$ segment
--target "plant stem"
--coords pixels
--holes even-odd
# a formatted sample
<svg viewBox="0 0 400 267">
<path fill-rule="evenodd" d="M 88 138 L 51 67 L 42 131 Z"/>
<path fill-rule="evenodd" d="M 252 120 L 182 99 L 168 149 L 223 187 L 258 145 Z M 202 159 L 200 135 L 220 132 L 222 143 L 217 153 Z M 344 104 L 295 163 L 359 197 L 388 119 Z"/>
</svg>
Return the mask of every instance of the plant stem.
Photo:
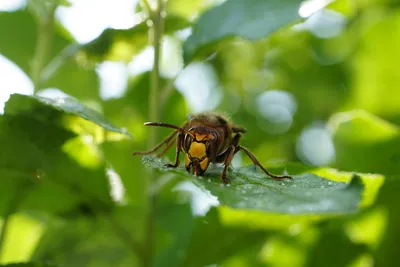
<svg viewBox="0 0 400 267">
<path fill-rule="evenodd" d="M 152 13 L 153 13 L 149 3 L 147 0 L 141 0 L 140 2 L 142 3 L 143 7 L 146 11 L 150 17 L 150 18 L 152 17 Z"/>
<path fill-rule="evenodd" d="M 53 32 L 54 16 L 56 5 L 50 9 L 48 14 L 42 18 L 39 18 L 38 24 L 37 37 L 35 49 L 32 62 L 31 71 L 31 77 L 33 82 L 35 94 L 39 90 L 42 82 L 41 78 L 42 72 L 47 60 L 48 54 L 51 48 L 51 41 Z"/>
<path fill-rule="evenodd" d="M 160 96 L 159 92 L 160 86 L 160 68 L 161 52 L 164 23 L 163 13 L 164 5 L 163 0 L 157 0 L 157 6 L 155 10 L 151 12 L 150 17 L 152 21 L 153 28 L 152 29 L 152 39 L 154 50 L 154 62 L 151 75 L 149 99 L 149 121 L 159 121 L 160 113 Z M 157 196 L 151 193 L 151 189 L 155 179 L 155 173 L 151 172 L 149 176 L 147 189 L 148 199 L 148 210 L 146 224 L 147 228 L 145 234 L 145 241 L 146 255 L 144 258 L 143 267 L 149 267 L 152 265 L 154 245 L 154 238 L 155 224 Z M 157 143 L 157 127 L 150 128 L 149 148 L 153 146 Z"/>
</svg>

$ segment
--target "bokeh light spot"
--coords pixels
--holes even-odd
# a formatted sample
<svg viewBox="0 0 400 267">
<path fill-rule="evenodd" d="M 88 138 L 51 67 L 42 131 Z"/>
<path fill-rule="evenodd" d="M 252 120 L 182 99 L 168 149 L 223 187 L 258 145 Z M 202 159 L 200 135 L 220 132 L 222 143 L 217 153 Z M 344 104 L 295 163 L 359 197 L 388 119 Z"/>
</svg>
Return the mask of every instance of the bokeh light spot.
<svg viewBox="0 0 400 267">
<path fill-rule="evenodd" d="M 266 131 L 271 134 L 280 134 L 285 132 L 289 129 L 292 124 L 293 120 L 293 116 L 297 109 L 297 104 L 295 99 L 293 95 L 289 93 L 282 90 L 270 90 L 256 97 L 256 103 L 257 111 L 262 115 L 262 119 L 259 121 L 259 125 Z"/>
<path fill-rule="evenodd" d="M 79 43 L 85 43 L 90 41 L 99 36 L 104 29 L 110 27 L 110 28 L 125 29 L 132 27 L 136 23 L 134 10 L 138 0 L 120 0 L 116 1 L 100 0 L 71 0 L 71 6 L 67 7 L 60 6 L 56 11 L 56 16 L 74 37 Z"/>
<path fill-rule="evenodd" d="M 0 3 L 0 11 L 13 12 L 18 10 L 26 6 L 26 0 L 1 0 Z"/>
<path fill-rule="evenodd" d="M 191 64 L 182 71 L 176 80 L 175 83 L 176 88 L 182 93 L 188 102 L 190 107 L 193 112 L 200 112 L 214 109 L 218 104 L 222 98 L 222 94 L 217 76 L 212 66 L 206 63 L 197 62 Z"/>
<path fill-rule="evenodd" d="M 335 11 L 327 9 L 323 9 L 316 12 L 312 15 L 303 23 L 299 25 L 296 25 L 295 29 L 300 30 L 308 30 L 314 35 L 320 38 L 324 39 L 331 38 L 337 36 L 342 33 L 346 23 L 346 19 L 345 16 Z"/>
<path fill-rule="evenodd" d="M 203 216 L 208 212 L 211 207 L 220 205 L 218 200 L 217 197 L 213 196 L 210 192 L 204 189 L 202 189 L 190 182 L 186 181 L 179 184 L 175 187 L 175 190 L 186 192 L 190 193 L 191 197 L 191 206 L 193 215 L 199 216 Z"/>
<path fill-rule="evenodd" d="M 323 125 L 315 125 L 304 129 L 301 134 L 296 144 L 296 151 L 299 158 L 304 162 L 311 165 L 320 166 L 326 165 L 334 161 L 335 157 L 335 150 L 331 134 Z"/>
<path fill-rule="evenodd" d="M 126 65 L 121 62 L 111 62 L 107 61 L 98 65 L 97 70 L 98 75 L 99 73 L 100 79 L 100 95 L 103 100 L 107 100 L 113 98 L 118 98 L 123 96 L 126 90 L 128 81 L 128 71 Z"/>
<path fill-rule="evenodd" d="M 0 113 L 1 115 L 4 111 L 5 102 L 9 99 L 10 95 L 14 93 L 29 95 L 33 94 L 33 83 L 28 77 L 17 65 L 0 54 L 0 89 Z"/>
<path fill-rule="evenodd" d="M 305 0 L 301 5 L 299 11 L 299 15 L 302 17 L 308 17 L 319 10 L 323 8 L 330 3 L 334 1 L 335 0 Z"/>
</svg>

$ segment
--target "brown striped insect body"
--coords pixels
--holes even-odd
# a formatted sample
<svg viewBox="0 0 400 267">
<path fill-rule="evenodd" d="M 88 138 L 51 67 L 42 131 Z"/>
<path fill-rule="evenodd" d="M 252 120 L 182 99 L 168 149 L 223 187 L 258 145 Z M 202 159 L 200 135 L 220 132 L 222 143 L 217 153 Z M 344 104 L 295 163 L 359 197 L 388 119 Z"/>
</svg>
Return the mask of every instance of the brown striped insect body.
<svg viewBox="0 0 400 267">
<path fill-rule="evenodd" d="M 184 151 L 185 157 L 185 164 L 186 170 L 198 176 L 202 176 L 208 168 L 211 163 L 223 163 L 224 168 L 221 174 L 221 179 L 226 183 L 230 180 L 226 177 L 227 170 L 231 163 L 234 155 L 239 151 L 242 150 L 248 155 L 255 165 L 260 167 L 265 174 L 273 179 L 280 180 L 286 178 L 292 179 L 288 175 L 279 176 L 273 175 L 266 170 L 249 150 L 239 144 L 242 135 L 246 133 L 245 129 L 232 123 L 221 115 L 214 113 L 200 113 L 194 115 L 181 127 L 166 123 L 158 122 L 148 122 L 143 125 L 148 126 L 155 126 L 172 128 L 176 130 L 168 136 L 161 142 L 149 151 L 143 152 L 135 152 L 134 155 L 146 155 L 154 153 L 164 145 L 167 146 L 157 156 L 164 154 L 173 144 L 176 135 L 176 150 L 175 163 L 165 165 L 168 167 L 175 168 L 179 166 L 180 162 L 180 153 Z"/>
</svg>

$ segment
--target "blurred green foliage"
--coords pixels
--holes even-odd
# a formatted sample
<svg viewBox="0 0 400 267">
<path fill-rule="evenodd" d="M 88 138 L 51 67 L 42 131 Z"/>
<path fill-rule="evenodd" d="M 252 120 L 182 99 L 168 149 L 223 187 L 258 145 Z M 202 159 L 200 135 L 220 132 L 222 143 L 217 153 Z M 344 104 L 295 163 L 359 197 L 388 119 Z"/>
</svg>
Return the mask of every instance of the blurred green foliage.
<svg viewBox="0 0 400 267">
<path fill-rule="evenodd" d="M 13 12 L 0 12 L 0 54 L 11 60 L 34 81 L 35 94 L 51 87 L 56 87 L 73 98 L 11 95 L 0 118 L 0 266 L 233 266 L 355 266 L 397 266 L 400 214 L 398 203 L 400 171 L 400 94 L 396 60 L 399 56 L 400 10 L 397 1 L 337 0 L 308 17 L 305 4 L 298 11 L 302 1 L 254 0 L 199 1 L 168 0 L 160 17 L 145 0 L 136 6 L 137 24 L 127 29 L 107 28 L 95 39 L 85 44 L 78 43 L 54 14 L 59 5 L 70 5 L 65 1 L 41 1 L 29 0 L 27 7 Z M 132 151 L 147 150 L 149 130 L 142 125 L 149 117 L 149 96 L 155 77 L 148 70 L 128 75 L 123 94 L 117 97 L 101 99 L 98 67 L 104 62 L 115 61 L 130 65 L 153 41 L 153 24 L 163 22 L 164 35 L 175 42 L 175 50 L 169 50 L 167 41 L 162 43 L 161 68 L 174 69 L 173 62 L 185 69 L 176 71 L 176 76 L 161 72 L 159 102 L 160 120 L 181 126 L 191 111 L 208 107 L 228 113 L 231 119 L 248 130 L 242 141 L 272 173 L 288 173 L 295 178 L 291 181 L 272 181 L 252 166 L 244 167 L 252 162 L 243 154 L 238 154 L 228 175 L 233 181 L 225 186 L 219 179 L 220 168 L 210 169 L 204 178 L 196 178 L 181 168 L 169 170 L 162 165 L 172 160 L 175 153 L 172 148 L 163 159 L 132 157 Z M 203 91 L 205 80 L 212 80 L 213 88 Z M 47 48 L 39 53 L 44 37 L 48 38 Z M 160 138 L 171 132 L 167 129 L 158 129 Z M 206 66 L 210 73 L 199 72 L 201 66 Z M 186 76 L 190 89 L 180 79 Z M 43 66 L 35 64 L 38 57 Z"/>
</svg>

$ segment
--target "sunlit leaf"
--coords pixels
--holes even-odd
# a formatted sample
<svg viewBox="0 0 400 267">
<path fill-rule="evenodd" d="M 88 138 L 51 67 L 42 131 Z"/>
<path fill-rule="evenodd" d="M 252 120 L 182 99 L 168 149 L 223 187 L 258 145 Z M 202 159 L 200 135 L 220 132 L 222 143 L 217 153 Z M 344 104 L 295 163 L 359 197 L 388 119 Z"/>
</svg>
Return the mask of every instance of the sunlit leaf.
<svg viewBox="0 0 400 267">
<path fill-rule="evenodd" d="M 395 48 L 400 45 L 400 41 L 397 37 L 400 33 L 400 23 L 399 10 L 394 10 L 396 11 L 387 13 L 382 17 L 378 10 L 378 16 L 375 12 L 371 12 L 364 19 L 370 23 L 371 27 L 365 27 L 365 32 L 363 32 L 356 54 L 352 61 L 354 79 L 351 94 L 348 100 L 348 106 L 355 108 L 362 108 L 374 114 L 395 120 L 400 123 L 400 97 L 393 97 L 399 92 L 397 84 L 400 82 L 399 76 L 393 71 L 397 65 L 393 58 L 400 56 L 399 51 Z"/>
<path fill-rule="evenodd" d="M 91 170 L 81 168 L 78 164 L 69 158 L 61 149 L 60 144 L 66 136 L 62 130 L 54 130 L 34 120 L 5 117 L 1 117 L 0 123 L 2 130 L 0 141 L 2 148 L 0 155 L 1 160 L 0 167 L 2 184 L 6 185 L 1 188 L 2 194 L 2 204 L 7 206 L 2 209 L 2 214 L 14 206 L 14 209 L 43 210 L 50 212 L 64 212 L 77 206 L 79 202 L 93 201 L 102 205 L 110 205 L 111 201 L 108 191 L 108 181 L 102 168 Z M 79 177 L 85 177 L 84 181 Z M 4 127 L 8 124 L 13 126 Z M 45 135 L 42 131 L 47 131 Z M 20 198 L 15 198 L 20 194 Z"/>
<path fill-rule="evenodd" d="M 112 205 L 104 164 L 98 164 L 89 169 L 85 168 L 67 154 L 63 146 L 66 141 L 76 136 L 63 125 L 63 117 L 67 112 L 76 117 L 81 116 L 88 120 L 92 120 L 110 131 L 122 131 L 108 123 L 98 114 L 76 101 L 63 100 L 59 102 L 44 98 L 19 95 L 13 95 L 6 104 L 5 115 L 0 117 L 0 143 L 2 148 L 0 152 L 0 172 L 3 186 L 1 188 L 3 199 L 0 209 L 2 214 L 12 213 L 19 209 L 36 210 L 44 210 L 57 213 L 66 212 L 71 209 L 76 209 L 81 202 L 103 209 Z M 17 198 L 18 194 L 23 197 Z"/>
<path fill-rule="evenodd" d="M 95 172 L 86 171 L 81 169 L 68 159 L 60 150 L 62 143 L 72 134 L 61 129 L 43 124 L 37 121 L 21 117 L 1 116 L 0 121 L 1 132 L 0 133 L 0 143 L 2 148 L 0 152 L 0 175 L 3 185 L 1 188 L 2 201 L 0 207 L 0 213 L 3 215 L 9 212 L 14 212 L 18 209 L 39 209 L 51 212 L 63 212 L 78 205 L 80 197 L 73 194 L 68 186 L 64 187 L 65 183 L 68 183 L 69 175 L 74 172 L 86 175 L 91 178 Z M 52 179 L 60 179 L 61 185 L 53 184 Z M 64 167 L 69 171 L 63 171 Z M 44 178 L 44 171 L 47 173 Z"/>
<path fill-rule="evenodd" d="M 379 207 L 375 207 L 365 210 L 355 218 L 351 218 L 344 226 L 346 233 L 352 242 L 354 243 L 367 245 L 369 248 L 376 249 L 380 243 L 387 226 L 387 220 L 388 210 L 381 206 Z"/>
<path fill-rule="evenodd" d="M 225 266 L 234 266 L 243 267 L 247 266 L 258 267 L 264 267 L 266 263 L 263 263 L 261 258 L 260 255 L 260 250 L 257 243 L 257 245 L 255 246 L 249 246 L 238 251 L 233 255 L 232 254 L 229 258 L 222 261 L 222 265 Z"/>
<path fill-rule="evenodd" d="M 363 185 L 359 176 L 355 176 L 349 184 L 336 182 L 311 174 L 306 173 L 293 176 L 293 180 L 275 181 L 265 176 L 266 175 L 254 170 L 254 167 L 250 168 L 243 168 L 235 169 L 229 172 L 228 176 L 231 180 L 230 185 L 224 185 L 219 176 L 221 169 L 212 172 L 208 175 L 199 179 L 187 173 L 183 168 L 169 169 L 163 166 L 167 163 L 160 159 L 147 156 L 143 158 L 143 162 L 146 166 L 176 173 L 185 178 L 192 181 L 196 185 L 205 190 L 208 190 L 217 197 L 221 205 L 225 205 L 236 209 L 257 210 L 278 213 L 305 214 L 311 213 L 314 214 L 344 214 L 356 211 L 360 202 L 363 189 Z"/>
<path fill-rule="evenodd" d="M 3 219 L 0 219 L 0 224 L 2 224 L 2 231 L 4 231 L 1 236 L 2 238 L 2 249 L 0 253 L 0 263 L 8 263 L 25 262 L 30 260 L 35 248 L 43 234 L 45 230 L 45 225 L 38 219 L 25 213 L 15 213 Z M 17 236 L 23 236 L 23 239 L 15 238 Z"/>
<path fill-rule="evenodd" d="M 109 131 L 126 135 L 130 135 L 125 130 L 116 127 L 109 122 L 98 112 L 87 107 L 75 99 L 71 98 L 57 98 L 53 99 L 37 96 L 29 96 L 14 94 L 7 103 L 5 109 L 5 113 L 11 115 L 24 114 L 33 117 L 39 118 L 39 116 L 44 116 L 40 119 L 51 119 L 47 117 L 50 113 L 55 112 L 74 115 L 94 123 Z M 38 110 L 42 112 L 35 113 Z"/>
<path fill-rule="evenodd" d="M 307 255 L 306 253 L 309 248 L 310 244 L 314 242 L 315 236 L 315 229 L 302 229 L 295 226 L 294 225 L 288 233 L 278 233 L 270 238 L 266 243 L 263 248 L 260 254 L 265 264 L 272 267 L 287 266 L 298 267 L 302 266 L 306 266 L 305 262 Z M 282 255 L 287 255 L 283 258 Z"/>
<path fill-rule="evenodd" d="M 321 216 L 320 214 L 301 214 L 279 213 L 266 213 L 265 211 L 253 210 L 239 209 L 231 208 L 227 206 L 219 206 L 220 218 L 223 223 L 228 226 L 244 226 L 250 229 L 257 230 L 274 230 L 272 231 L 287 230 L 291 227 L 297 227 L 301 228 L 320 221 L 323 220 L 329 219 L 336 216 L 335 214 Z"/>
<path fill-rule="evenodd" d="M 400 132 L 399 128 L 365 111 L 359 110 L 336 114 L 331 118 L 330 123 L 333 130 L 333 140 L 335 148 L 336 160 L 333 165 L 337 168 L 342 170 L 369 173 L 394 174 L 400 173 L 400 153 L 398 148 L 400 147 Z"/>
<path fill-rule="evenodd" d="M 371 205 L 375 202 L 378 192 L 380 188 L 384 182 L 384 176 L 379 174 L 362 173 L 358 173 L 361 177 L 362 180 L 365 187 L 363 192 L 363 196 L 361 204 L 361 207 L 366 207 Z M 313 173 L 319 176 L 328 178 L 328 179 L 339 182 L 346 182 L 346 183 L 350 182 L 352 178 L 353 172 L 338 171 L 338 170 L 330 168 L 318 168 L 320 169 L 315 169 L 311 171 Z"/>
<path fill-rule="evenodd" d="M 183 0 L 169 0 L 166 4 L 166 11 L 173 14 L 182 16 L 188 19 L 191 19 L 196 15 L 201 12 L 205 9 L 214 4 L 215 4 L 216 0 L 205 1 L 203 0 L 193 0 L 189 1 Z"/>
<path fill-rule="evenodd" d="M 263 1 L 265 0 L 250 0 L 246 1 L 236 0 L 230 0 L 203 13 L 193 27 L 193 34 L 184 42 L 184 55 L 185 61 L 190 60 L 199 50 L 224 38 L 239 36 L 247 39 L 254 40 L 265 37 L 280 28 L 299 19 L 298 11 L 299 6 L 302 1 L 298 0 L 281 1 L 277 0 Z"/>
</svg>

